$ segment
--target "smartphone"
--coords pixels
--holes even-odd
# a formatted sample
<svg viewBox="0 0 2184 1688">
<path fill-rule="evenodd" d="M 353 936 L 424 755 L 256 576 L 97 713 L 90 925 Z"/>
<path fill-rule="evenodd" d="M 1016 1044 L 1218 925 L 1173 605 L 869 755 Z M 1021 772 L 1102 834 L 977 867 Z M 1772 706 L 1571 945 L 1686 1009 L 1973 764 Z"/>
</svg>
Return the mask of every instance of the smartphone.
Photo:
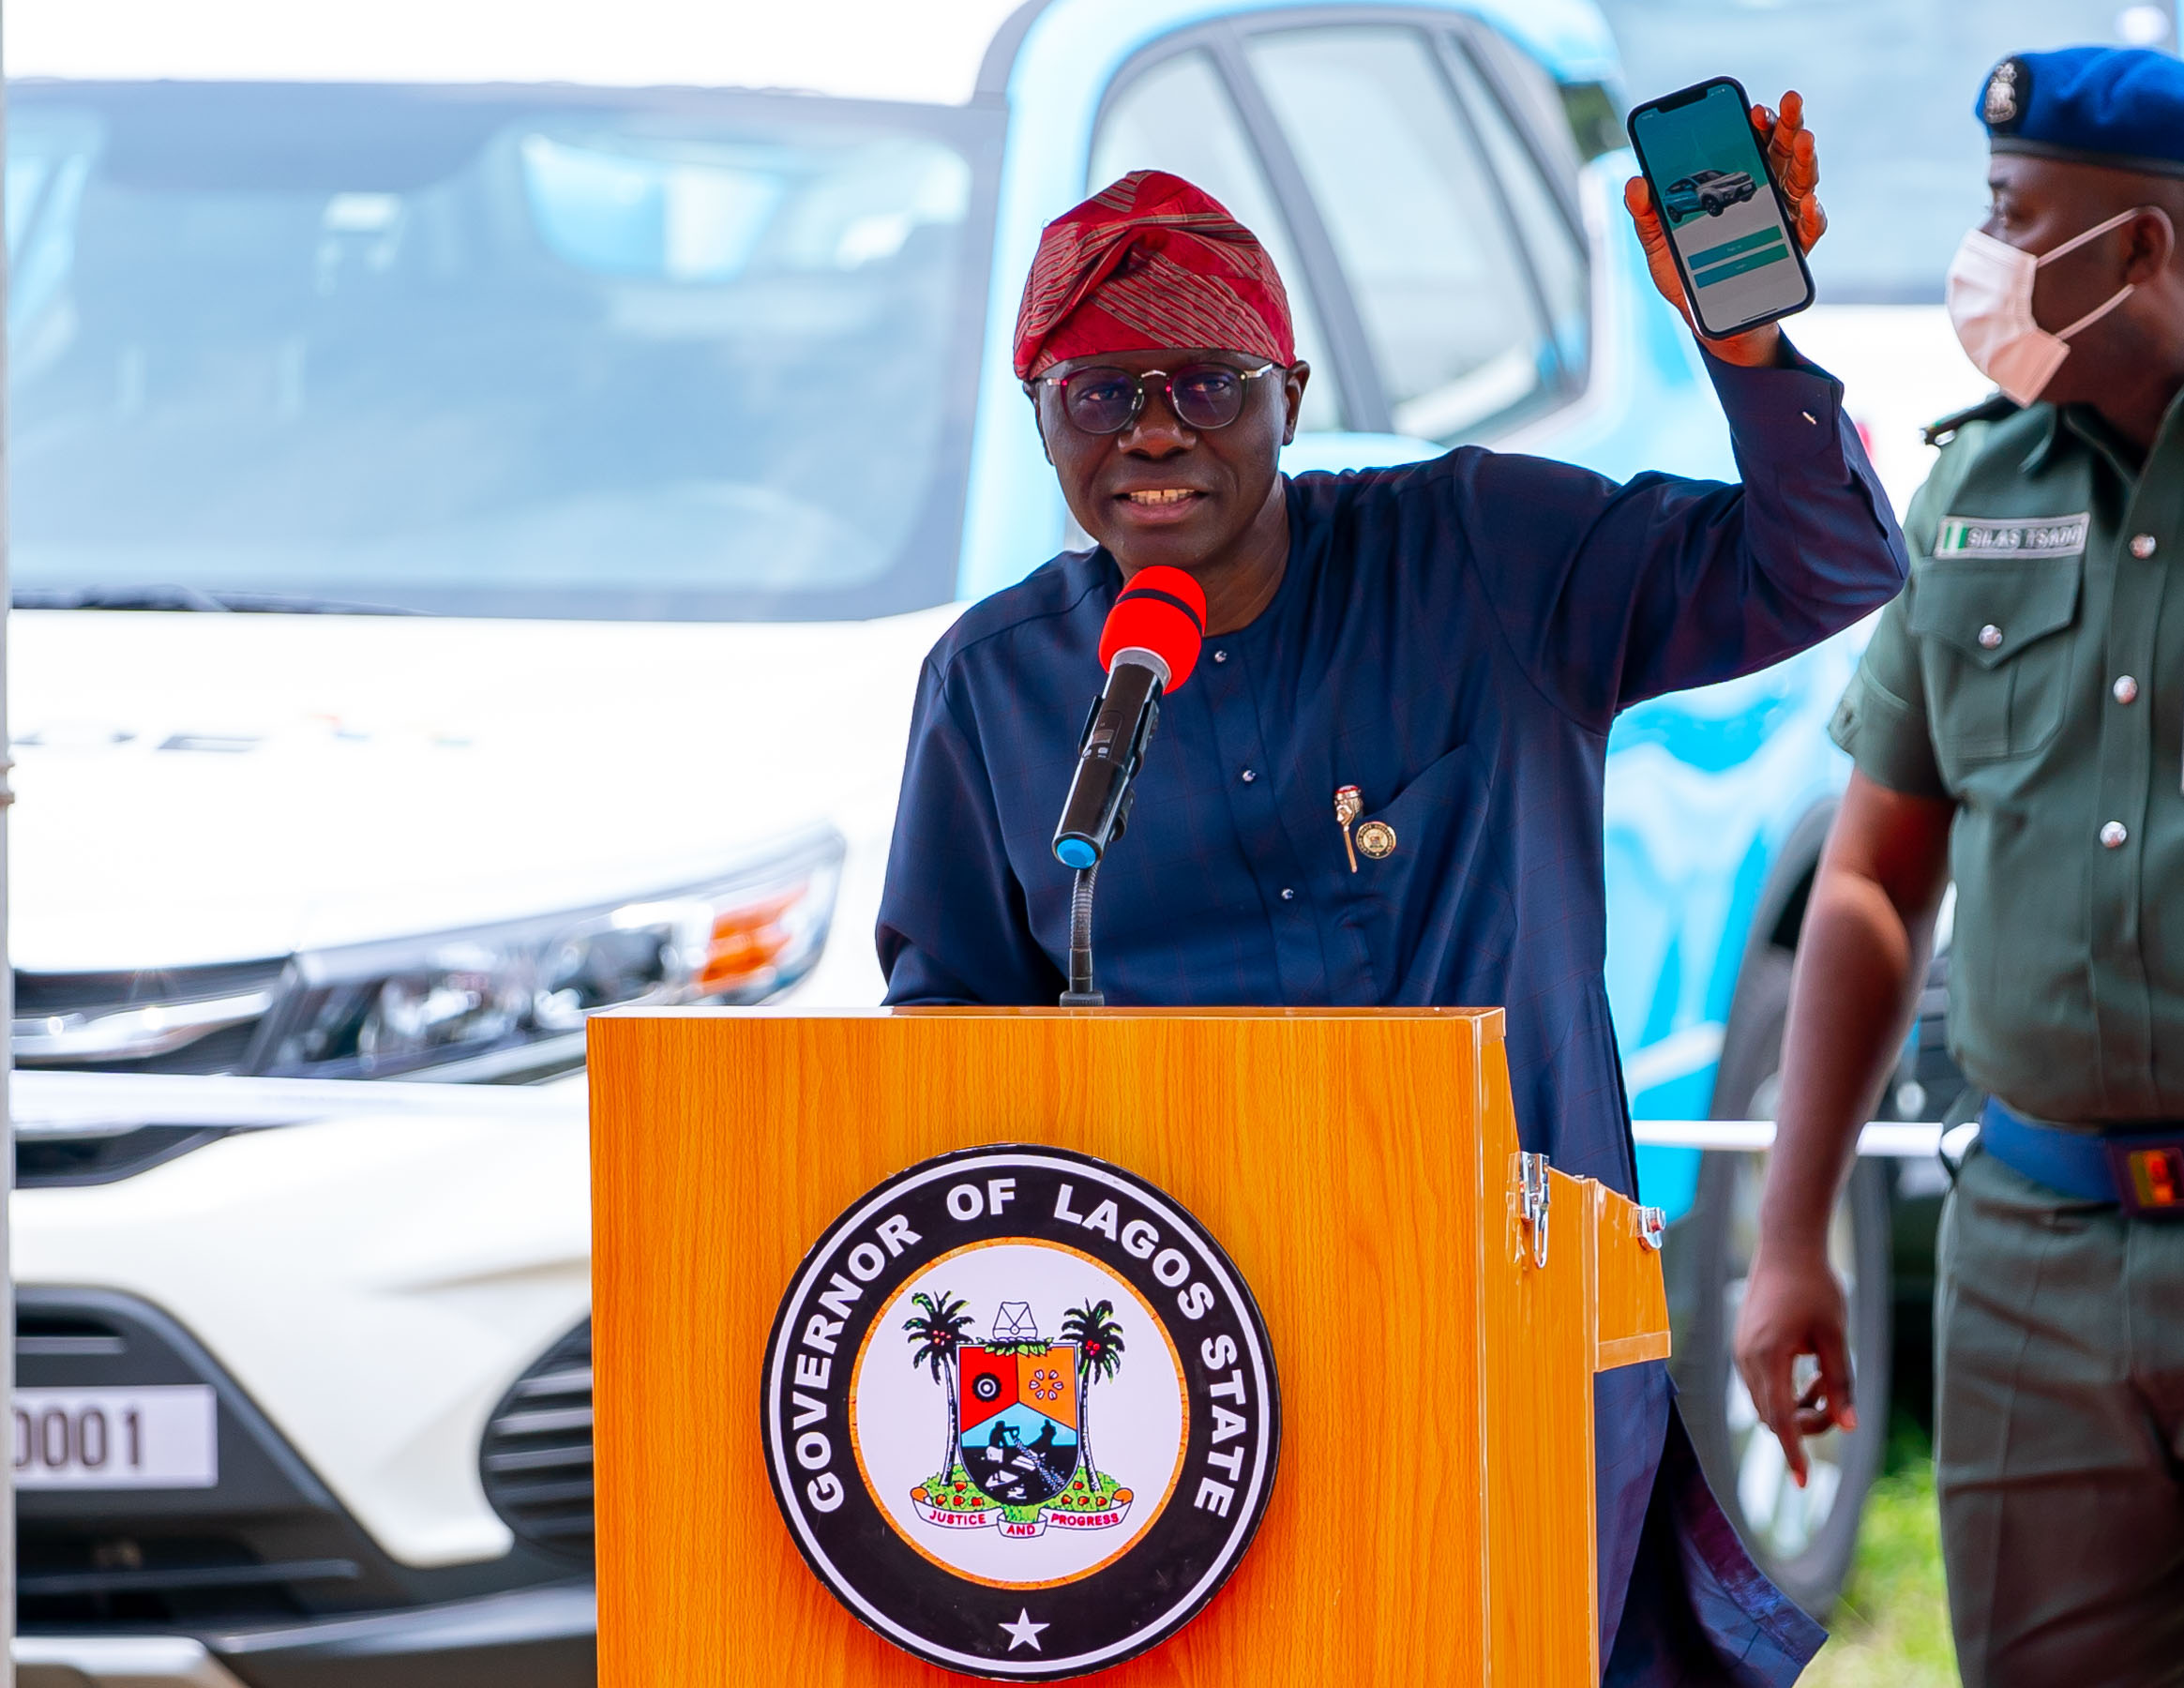
<svg viewBox="0 0 2184 1688">
<path fill-rule="evenodd" d="M 1664 223 L 1699 332 L 1714 339 L 1732 336 L 1805 309 L 1815 301 L 1814 285 L 1793 227 L 1789 208 L 1771 174 L 1751 116 L 1752 103 L 1737 80 L 1722 76 L 1637 105 L 1628 117 L 1628 133 Z"/>
</svg>

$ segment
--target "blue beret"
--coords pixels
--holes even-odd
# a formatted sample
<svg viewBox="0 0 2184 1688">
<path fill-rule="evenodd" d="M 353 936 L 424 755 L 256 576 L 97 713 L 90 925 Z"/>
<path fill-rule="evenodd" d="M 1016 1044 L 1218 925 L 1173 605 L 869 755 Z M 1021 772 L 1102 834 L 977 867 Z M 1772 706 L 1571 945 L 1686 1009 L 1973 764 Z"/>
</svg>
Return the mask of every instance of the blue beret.
<svg viewBox="0 0 2184 1688">
<path fill-rule="evenodd" d="M 2141 48 L 2076 47 L 2006 57 L 1990 74 L 1973 109 L 1989 132 L 1992 149 L 2158 173 L 2184 175 L 2184 61 L 2162 52 Z"/>
</svg>

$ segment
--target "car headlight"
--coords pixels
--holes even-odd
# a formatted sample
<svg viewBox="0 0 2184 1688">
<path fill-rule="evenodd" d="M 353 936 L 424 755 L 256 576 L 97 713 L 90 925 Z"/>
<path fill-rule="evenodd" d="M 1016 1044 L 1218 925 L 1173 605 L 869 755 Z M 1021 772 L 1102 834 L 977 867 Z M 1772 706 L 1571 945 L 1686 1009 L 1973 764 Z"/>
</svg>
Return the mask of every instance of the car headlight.
<svg viewBox="0 0 2184 1688">
<path fill-rule="evenodd" d="M 845 844 L 831 830 L 744 872 L 654 897 L 502 925 L 302 954 L 292 962 L 267 1037 L 263 1073 L 284 1077 L 489 1079 L 531 1077 L 575 1065 L 581 1058 L 584 1017 L 593 1010 L 620 1005 L 695 1003 L 748 1004 L 777 996 L 800 980 L 820 958 L 832 915 Z"/>
</svg>

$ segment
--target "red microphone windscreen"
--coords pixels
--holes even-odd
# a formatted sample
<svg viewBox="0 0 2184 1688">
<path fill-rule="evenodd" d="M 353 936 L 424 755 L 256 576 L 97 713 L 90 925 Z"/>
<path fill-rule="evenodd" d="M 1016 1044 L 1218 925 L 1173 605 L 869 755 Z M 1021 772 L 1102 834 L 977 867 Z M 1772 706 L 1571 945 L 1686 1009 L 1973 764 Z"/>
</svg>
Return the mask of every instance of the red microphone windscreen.
<svg viewBox="0 0 2184 1688">
<path fill-rule="evenodd" d="M 1195 668 L 1205 633 L 1206 605 L 1202 590 L 1193 575 L 1173 566 L 1152 566 L 1141 569 L 1125 584 L 1105 624 L 1098 652 L 1103 669 L 1110 669 L 1117 652 L 1135 646 L 1153 652 L 1166 662 L 1170 671 L 1165 689 L 1171 693 L 1182 686 Z"/>
</svg>

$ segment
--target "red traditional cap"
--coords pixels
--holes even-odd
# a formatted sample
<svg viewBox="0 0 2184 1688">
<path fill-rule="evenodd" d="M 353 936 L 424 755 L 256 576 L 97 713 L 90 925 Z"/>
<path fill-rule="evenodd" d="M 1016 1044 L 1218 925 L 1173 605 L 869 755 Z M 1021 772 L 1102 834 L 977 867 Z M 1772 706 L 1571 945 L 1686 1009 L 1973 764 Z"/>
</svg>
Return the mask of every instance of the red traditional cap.
<svg viewBox="0 0 2184 1688">
<path fill-rule="evenodd" d="M 1257 238 L 1212 198 L 1178 177 L 1157 171 L 1138 171 L 1123 177 L 1046 226 L 1028 279 L 1015 334 L 1015 369 L 1025 380 L 1070 358 L 1128 351 L 1197 348 L 1237 351 L 1288 366 L 1296 360 L 1287 292 L 1271 259 Z"/>
</svg>

